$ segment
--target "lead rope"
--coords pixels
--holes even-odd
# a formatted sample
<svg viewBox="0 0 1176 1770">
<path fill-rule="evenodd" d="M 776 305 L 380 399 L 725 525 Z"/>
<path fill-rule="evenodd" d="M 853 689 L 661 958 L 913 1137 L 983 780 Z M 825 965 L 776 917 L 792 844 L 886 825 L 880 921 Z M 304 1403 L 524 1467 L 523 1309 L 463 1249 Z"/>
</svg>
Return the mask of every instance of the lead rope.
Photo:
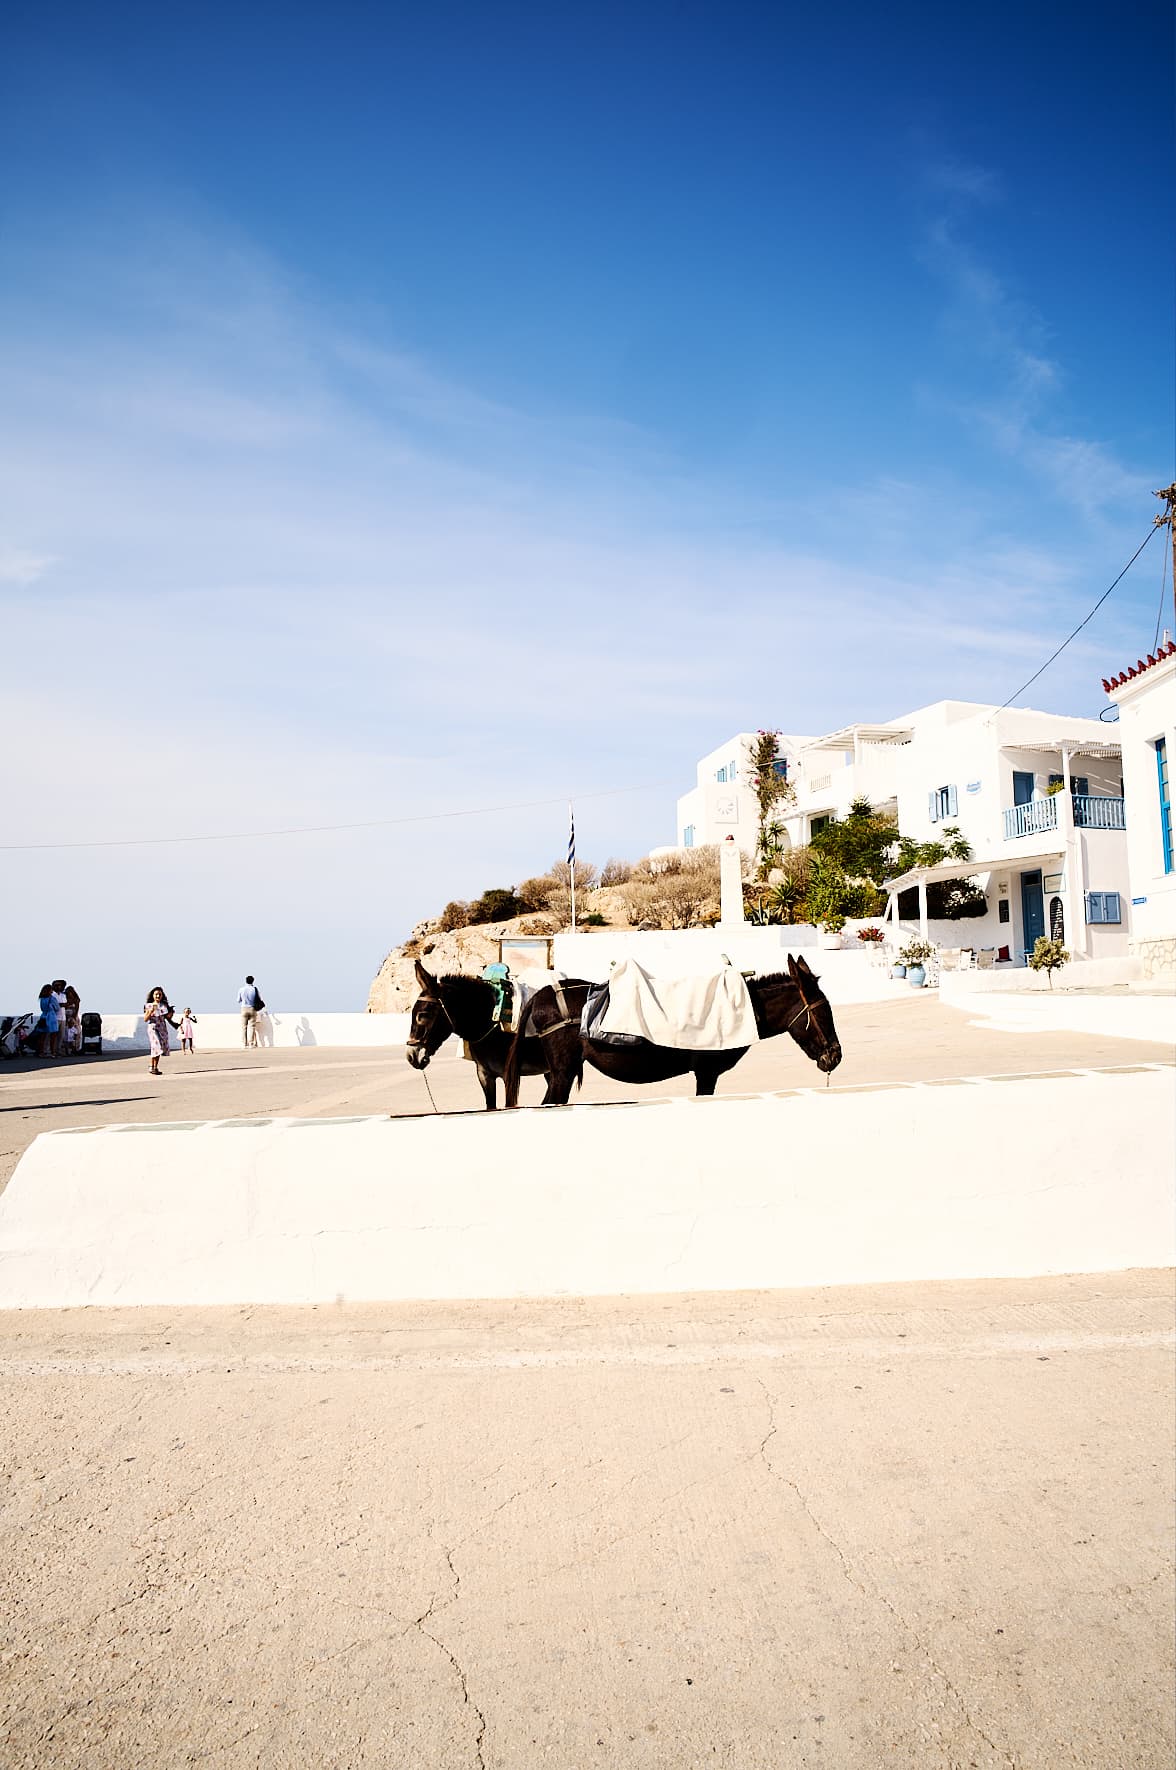
<svg viewBox="0 0 1176 1770">
<path fill-rule="evenodd" d="M 431 1092 L 431 1088 L 428 1080 L 427 1071 L 421 1069 L 420 1073 L 425 1084 L 432 1109 L 435 1114 L 439 1112 Z"/>
</svg>

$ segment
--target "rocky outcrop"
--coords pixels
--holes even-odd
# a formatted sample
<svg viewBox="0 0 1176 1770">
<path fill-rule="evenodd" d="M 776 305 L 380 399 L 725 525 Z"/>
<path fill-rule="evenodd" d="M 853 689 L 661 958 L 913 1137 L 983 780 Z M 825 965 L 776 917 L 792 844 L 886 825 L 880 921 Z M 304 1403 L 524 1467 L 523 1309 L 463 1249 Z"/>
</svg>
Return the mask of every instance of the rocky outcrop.
<svg viewBox="0 0 1176 1770">
<path fill-rule="evenodd" d="M 486 964 L 497 960 L 499 938 L 511 934 L 551 934 L 559 931 L 561 921 L 554 915 L 536 912 L 499 922 L 472 925 L 441 933 L 436 922 L 419 923 L 406 943 L 388 953 L 371 986 L 366 1010 L 374 1014 L 409 1011 L 420 992 L 414 966 L 419 958 L 432 974 L 459 973 L 478 975 Z"/>
</svg>

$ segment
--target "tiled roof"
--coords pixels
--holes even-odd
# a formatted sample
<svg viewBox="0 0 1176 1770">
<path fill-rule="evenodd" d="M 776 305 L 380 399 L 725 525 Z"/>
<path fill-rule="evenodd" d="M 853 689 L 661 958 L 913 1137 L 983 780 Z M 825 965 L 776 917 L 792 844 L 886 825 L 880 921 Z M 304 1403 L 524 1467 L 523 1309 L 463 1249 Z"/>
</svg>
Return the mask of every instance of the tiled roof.
<svg viewBox="0 0 1176 1770">
<path fill-rule="evenodd" d="M 1102 679 L 1103 690 L 1109 694 L 1113 693 L 1114 689 L 1137 677 L 1176 654 L 1176 642 L 1169 641 L 1167 645 L 1159 648 L 1158 655 L 1148 654 L 1147 660 L 1139 659 L 1136 665 L 1109 679 Z"/>
</svg>

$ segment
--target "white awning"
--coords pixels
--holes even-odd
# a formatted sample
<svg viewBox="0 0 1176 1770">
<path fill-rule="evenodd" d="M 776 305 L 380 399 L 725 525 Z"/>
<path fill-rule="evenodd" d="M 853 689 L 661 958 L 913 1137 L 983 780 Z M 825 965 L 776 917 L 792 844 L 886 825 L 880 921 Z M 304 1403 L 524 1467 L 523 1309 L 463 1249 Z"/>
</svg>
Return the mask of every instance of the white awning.
<svg viewBox="0 0 1176 1770">
<path fill-rule="evenodd" d="M 982 857 L 967 861 L 949 860 L 930 867 L 916 867 L 897 877 L 884 881 L 884 889 L 891 893 L 897 893 L 919 884 L 967 877 L 1001 871 L 1019 872 L 1040 867 L 1044 870 L 1046 863 L 1064 861 L 1065 846 L 1061 843 L 1045 850 L 1016 848 L 1015 852 L 1007 852 L 998 857 Z M 1060 866 L 1050 870 L 1061 870 Z"/>
<path fill-rule="evenodd" d="M 855 738 L 863 742 L 874 744 L 904 745 L 911 741 L 912 729 L 880 725 L 856 724 L 845 727 L 819 738 L 806 740 L 802 746 L 803 750 L 848 749 L 853 747 Z"/>
<path fill-rule="evenodd" d="M 1067 750 L 1071 758 L 1080 757 L 1095 759 L 1118 759 L 1121 755 L 1121 745 L 1111 742 L 1098 742 L 1060 737 L 1056 737 L 1049 741 L 1008 743 L 1000 745 L 1003 750 L 1019 753 L 1037 753 Z"/>
</svg>

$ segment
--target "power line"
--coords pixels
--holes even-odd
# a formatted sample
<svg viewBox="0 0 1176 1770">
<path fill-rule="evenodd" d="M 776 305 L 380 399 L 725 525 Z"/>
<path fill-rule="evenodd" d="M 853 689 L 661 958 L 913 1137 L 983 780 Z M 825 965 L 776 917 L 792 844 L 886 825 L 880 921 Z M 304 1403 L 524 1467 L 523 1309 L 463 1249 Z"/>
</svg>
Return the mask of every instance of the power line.
<svg viewBox="0 0 1176 1770">
<path fill-rule="evenodd" d="M 551 798 L 388 819 L 317 826 L 303 826 L 281 829 L 151 838 L 128 838 L 83 842 L 0 844 L 0 852 L 95 849 L 243 841 L 401 826 L 518 811 L 567 803 L 569 795 L 565 793 Z M 664 781 L 637 786 L 600 790 L 570 795 L 576 801 L 664 790 L 672 782 Z"/>
<path fill-rule="evenodd" d="M 1003 703 L 998 711 L 1008 707 L 1047 670 L 1091 619 L 1123 578 L 1154 536 L 1156 529 L 1154 525 L 1126 565 L 1084 618 L 1040 668 Z"/>
</svg>

